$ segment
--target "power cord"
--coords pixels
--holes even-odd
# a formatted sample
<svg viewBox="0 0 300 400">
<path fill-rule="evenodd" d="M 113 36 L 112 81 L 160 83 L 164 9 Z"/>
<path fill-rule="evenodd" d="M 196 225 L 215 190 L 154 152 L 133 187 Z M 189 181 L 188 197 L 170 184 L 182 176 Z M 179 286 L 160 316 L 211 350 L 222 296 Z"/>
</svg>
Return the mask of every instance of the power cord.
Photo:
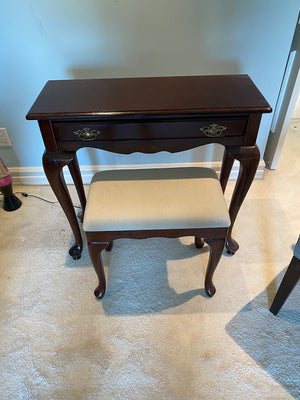
<svg viewBox="0 0 300 400">
<path fill-rule="evenodd" d="M 25 192 L 16 192 L 13 194 L 20 194 L 24 197 L 32 197 L 48 203 L 51 204 L 56 204 L 59 202 L 57 201 L 50 201 L 39 196 L 31 194 L 29 194 Z M 82 209 L 80 208 L 82 207 L 74 205 L 74 208 Z M 4 194 L 0 193 L 1 196 L 4 196 L 2 195 Z"/>
<path fill-rule="evenodd" d="M 15 192 L 15 194 L 22 194 L 23 197 L 33 197 L 48 203 L 50 204 L 54 204 L 58 202 L 56 201 L 50 201 L 41 197 L 31 194 L 25 193 L 27 192 Z"/>
</svg>

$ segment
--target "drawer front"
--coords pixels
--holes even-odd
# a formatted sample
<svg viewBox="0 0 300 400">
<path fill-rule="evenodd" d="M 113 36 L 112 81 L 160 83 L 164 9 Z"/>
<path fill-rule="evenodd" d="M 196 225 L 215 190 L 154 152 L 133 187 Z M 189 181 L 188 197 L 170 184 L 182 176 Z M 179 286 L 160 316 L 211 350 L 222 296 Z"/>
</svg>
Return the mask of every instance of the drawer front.
<svg viewBox="0 0 300 400">
<path fill-rule="evenodd" d="M 247 117 L 233 117 L 228 119 L 220 118 L 208 118 L 189 120 L 182 119 L 165 121 L 159 120 L 128 122 L 106 122 L 106 123 L 94 121 L 70 122 L 54 122 L 53 126 L 56 139 L 59 142 L 81 142 L 106 141 L 163 139 L 194 138 L 205 137 L 203 138 L 220 139 L 224 137 L 243 136 L 247 125 Z"/>
</svg>

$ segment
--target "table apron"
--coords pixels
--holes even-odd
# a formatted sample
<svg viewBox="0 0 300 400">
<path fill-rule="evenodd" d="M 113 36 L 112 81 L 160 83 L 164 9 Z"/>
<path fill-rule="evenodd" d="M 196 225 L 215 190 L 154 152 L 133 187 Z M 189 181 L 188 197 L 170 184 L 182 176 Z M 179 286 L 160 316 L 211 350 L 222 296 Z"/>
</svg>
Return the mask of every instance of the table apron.
<svg viewBox="0 0 300 400">
<path fill-rule="evenodd" d="M 129 140 L 107 141 L 91 141 L 57 142 L 57 150 L 60 152 L 70 152 L 79 150 L 81 148 L 89 147 L 113 152 L 121 154 L 130 154 L 135 152 L 150 153 L 156 153 L 162 151 L 166 151 L 172 153 L 188 150 L 208 144 L 212 143 L 212 140 L 208 138 L 191 138 L 181 139 L 175 138 L 171 140 L 169 139 Z M 237 136 L 235 137 L 226 137 L 214 139 L 213 143 L 218 143 L 226 147 L 229 146 L 243 146 L 243 137 Z"/>
</svg>

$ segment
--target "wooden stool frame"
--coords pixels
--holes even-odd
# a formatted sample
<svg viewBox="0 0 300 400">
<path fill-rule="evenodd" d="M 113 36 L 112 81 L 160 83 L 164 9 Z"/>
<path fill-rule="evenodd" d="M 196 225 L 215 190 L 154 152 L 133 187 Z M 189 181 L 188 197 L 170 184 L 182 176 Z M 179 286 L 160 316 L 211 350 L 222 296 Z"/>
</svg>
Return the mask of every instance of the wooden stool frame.
<svg viewBox="0 0 300 400">
<path fill-rule="evenodd" d="M 108 251 L 112 249 L 113 240 L 124 238 L 137 239 L 142 239 L 154 237 L 177 238 L 187 236 L 195 236 L 195 244 L 197 248 L 202 248 L 205 242 L 210 246 L 210 254 L 205 279 L 205 290 L 208 296 L 211 297 L 215 294 L 216 289 L 212 281 L 213 275 L 216 268 L 222 255 L 229 227 L 223 227 L 221 228 L 182 229 L 152 230 L 124 231 L 90 232 L 86 232 L 89 253 L 95 270 L 99 280 L 99 283 L 94 292 L 97 299 L 101 299 L 104 295 L 106 290 L 106 280 L 102 261 L 101 252 L 105 249 Z"/>
</svg>

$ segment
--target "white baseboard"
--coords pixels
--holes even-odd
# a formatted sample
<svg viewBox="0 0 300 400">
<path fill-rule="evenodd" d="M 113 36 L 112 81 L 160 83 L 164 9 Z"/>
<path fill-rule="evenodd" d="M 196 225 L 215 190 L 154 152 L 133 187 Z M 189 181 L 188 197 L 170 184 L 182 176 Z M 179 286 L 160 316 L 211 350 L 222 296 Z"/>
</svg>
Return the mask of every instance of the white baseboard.
<svg viewBox="0 0 300 400">
<path fill-rule="evenodd" d="M 219 174 L 221 169 L 221 161 L 219 162 L 198 162 L 188 163 L 144 164 L 102 165 L 82 166 L 80 167 L 84 184 L 89 184 L 95 172 L 102 170 L 121 169 L 153 168 L 159 168 L 163 167 L 167 168 L 184 167 L 204 167 L 211 168 Z M 14 180 L 14 184 L 19 185 L 47 185 L 48 182 L 42 167 L 16 167 L 14 168 L 10 168 L 9 170 Z M 255 177 L 255 179 L 262 179 L 265 165 L 264 161 L 260 161 Z M 237 179 L 239 168 L 239 163 L 235 161 L 231 172 L 230 179 Z M 72 178 L 69 172 L 68 168 L 64 167 L 64 176 L 67 184 L 73 184 Z"/>
</svg>

